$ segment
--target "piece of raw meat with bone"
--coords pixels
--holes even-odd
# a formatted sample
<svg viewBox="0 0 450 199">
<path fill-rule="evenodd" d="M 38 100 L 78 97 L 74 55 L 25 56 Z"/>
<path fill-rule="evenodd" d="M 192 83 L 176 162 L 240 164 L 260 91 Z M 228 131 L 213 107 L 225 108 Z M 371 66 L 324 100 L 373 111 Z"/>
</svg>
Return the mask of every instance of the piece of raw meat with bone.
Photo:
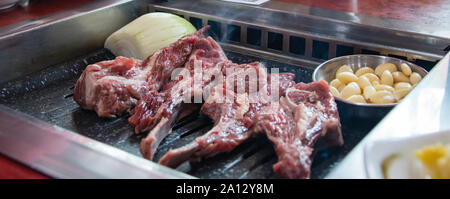
<svg viewBox="0 0 450 199">
<path fill-rule="evenodd" d="M 137 102 L 143 96 L 150 92 L 154 93 L 159 91 L 162 86 L 170 80 L 170 75 L 174 69 L 182 66 L 191 54 L 193 46 L 200 38 L 204 38 L 208 28 L 208 26 L 192 34 L 185 36 L 168 46 L 159 50 L 143 61 L 131 58 L 119 57 L 113 60 L 101 62 L 87 66 L 80 77 L 77 81 L 74 91 L 74 100 L 84 109 L 97 111 L 98 116 L 105 117 L 114 117 L 130 110 Z"/>
<path fill-rule="evenodd" d="M 214 82 L 215 78 L 220 72 L 224 66 L 232 64 L 226 57 L 220 46 L 210 37 L 199 40 L 195 45 L 193 52 L 189 59 L 186 63 L 183 72 L 188 73 L 171 82 L 159 93 L 150 93 L 142 98 L 137 105 L 132 111 L 132 115 L 129 119 L 129 123 L 135 126 L 135 131 L 140 132 L 150 130 L 149 134 L 141 142 L 141 153 L 148 159 L 152 159 L 153 155 L 162 139 L 166 137 L 170 132 L 177 117 L 182 108 L 183 101 L 187 99 L 200 98 L 199 104 L 203 95 L 203 89 L 207 88 L 210 83 Z M 202 73 L 202 79 L 196 79 L 194 72 Z"/>
<path fill-rule="evenodd" d="M 330 93 L 327 83 L 323 81 L 306 84 L 300 83 L 287 89 L 285 97 L 281 97 L 279 103 L 271 106 L 264 107 L 265 111 L 258 115 L 258 128 L 266 133 L 267 137 L 274 143 L 276 153 L 278 157 L 278 161 L 273 167 L 274 171 L 280 176 L 287 178 L 308 178 L 310 173 L 310 168 L 312 161 L 313 150 L 317 142 L 321 139 L 329 146 L 342 145 L 343 141 L 340 122 L 336 104 L 333 97 Z"/>
<path fill-rule="evenodd" d="M 213 156 L 219 153 L 229 152 L 254 135 L 255 131 L 256 117 L 261 108 L 271 103 L 270 92 L 272 83 L 282 96 L 287 88 L 294 85 L 294 81 L 295 75 L 290 73 L 274 74 L 267 75 L 263 66 L 259 63 L 255 63 L 239 65 L 233 68 L 235 73 L 226 72 L 226 85 L 218 84 L 202 106 L 201 113 L 207 115 L 215 122 L 215 126 L 205 134 L 197 138 L 189 144 L 183 147 L 169 150 L 159 161 L 159 163 L 173 168 L 188 160 L 198 160 L 203 157 L 208 157 Z M 247 78 L 251 73 L 245 71 L 257 71 L 252 74 L 257 77 Z M 237 92 L 240 87 L 245 92 Z M 257 88 L 252 90 L 250 84 Z M 245 78 L 234 78 L 240 75 Z M 278 93 L 275 100 L 279 99 Z M 280 81 L 274 81 L 276 77 Z"/>
<path fill-rule="evenodd" d="M 212 130 L 186 146 L 170 151 L 160 159 L 159 163 L 172 167 L 176 167 L 187 160 L 198 160 L 202 157 L 209 157 L 221 152 L 230 151 L 253 135 L 259 133 L 265 133 L 274 144 L 279 161 L 273 166 L 275 173 L 286 178 L 308 178 L 312 161 L 313 149 L 320 139 L 329 146 L 342 145 L 343 141 L 338 114 L 334 98 L 330 95 L 327 84 L 323 81 L 306 84 L 302 83 L 287 88 L 285 96 L 281 96 L 280 101 L 275 103 L 255 104 L 258 109 L 253 109 L 247 104 L 239 103 L 234 100 L 227 103 L 215 103 L 215 94 L 211 95 L 202 107 L 202 112 L 212 118 L 216 123 Z M 226 92 L 221 88 L 217 88 L 217 92 Z M 231 99 L 240 99 L 237 94 Z M 249 111 L 242 115 L 243 110 Z"/>
<path fill-rule="evenodd" d="M 337 108 L 325 82 L 301 83 L 295 85 L 294 75 L 289 73 L 275 74 L 267 74 L 260 63 L 235 64 L 228 60 L 220 46 L 211 37 L 205 38 L 207 26 L 193 34 L 184 37 L 169 46 L 158 51 L 143 61 L 130 58 L 118 57 L 114 60 L 89 65 L 78 80 L 74 92 L 74 99 L 82 108 L 96 111 L 99 116 L 114 117 L 128 111 L 135 105 L 128 122 L 134 126 L 136 132 L 150 131 L 146 138 L 141 141 L 141 152 L 146 159 L 151 159 L 159 144 L 170 132 L 177 119 L 195 110 L 192 103 L 184 103 L 193 99 L 195 103 L 201 103 L 203 97 L 206 101 L 201 108 L 201 113 L 207 115 L 215 122 L 215 126 L 208 132 L 187 146 L 171 150 L 160 159 L 160 163 L 168 166 L 175 167 L 188 160 L 195 160 L 231 150 L 254 135 L 264 133 L 274 144 L 279 161 L 273 167 L 276 174 L 288 178 L 305 178 L 309 177 L 312 156 L 318 142 L 322 140 L 329 145 L 339 145 L 343 143 Z M 227 81 L 228 76 L 239 75 L 239 72 L 229 74 L 224 71 L 251 68 L 257 71 L 256 82 L 249 78 L 242 81 Z M 275 86 L 281 95 L 274 100 L 270 85 L 276 83 L 280 86 Z M 178 79 L 171 79 L 174 70 L 184 65 L 184 70 L 178 73 Z M 256 90 L 251 89 L 250 84 L 256 84 Z M 195 74 L 201 74 L 199 79 Z"/>
</svg>

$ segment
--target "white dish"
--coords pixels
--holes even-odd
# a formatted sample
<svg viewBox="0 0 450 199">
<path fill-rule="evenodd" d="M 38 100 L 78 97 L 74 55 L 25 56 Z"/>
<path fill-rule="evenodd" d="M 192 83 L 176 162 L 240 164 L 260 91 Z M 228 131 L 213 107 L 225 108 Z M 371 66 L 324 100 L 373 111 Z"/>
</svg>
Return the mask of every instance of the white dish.
<svg viewBox="0 0 450 199">
<path fill-rule="evenodd" d="M 446 144 L 450 144 L 450 131 L 444 131 L 404 138 L 402 138 L 377 140 L 366 144 L 364 151 L 364 161 L 366 174 L 368 178 L 377 179 L 384 179 L 383 166 L 383 161 L 387 160 L 387 158 L 392 157 L 389 165 L 389 178 L 400 179 L 424 178 L 425 174 L 418 172 L 422 170 L 415 160 L 414 151 L 428 145 L 439 143 Z"/>
</svg>

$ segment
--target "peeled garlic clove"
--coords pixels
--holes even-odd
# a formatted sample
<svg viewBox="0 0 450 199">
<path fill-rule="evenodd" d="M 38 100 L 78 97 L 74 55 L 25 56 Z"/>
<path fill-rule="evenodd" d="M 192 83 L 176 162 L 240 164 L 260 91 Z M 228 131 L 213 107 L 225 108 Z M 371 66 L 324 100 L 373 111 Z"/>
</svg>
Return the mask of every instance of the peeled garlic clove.
<svg viewBox="0 0 450 199">
<path fill-rule="evenodd" d="M 410 80 L 404 73 L 397 71 L 395 72 L 393 72 L 392 75 L 394 79 L 394 82 L 409 82 Z"/>
<path fill-rule="evenodd" d="M 340 93 L 339 93 L 338 89 L 332 86 L 329 87 L 331 94 L 332 92 L 332 95 L 337 97 L 337 95 L 338 97 Z"/>
<path fill-rule="evenodd" d="M 379 91 L 383 90 L 388 91 L 392 93 L 393 93 L 395 89 L 392 87 L 388 85 L 382 84 L 378 85 L 374 85 L 374 88 L 378 91 Z"/>
<path fill-rule="evenodd" d="M 353 95 L 348 98 L 347 99 L 347 100 L 358 103 L 366 103 L 366 101 L 362 95 Z"/>
<path fill-rule="evenodd" d="M 375 86 L 380 85 L 380 82 L 376 80 L 372 82 L 372 85 Z"/>
<path fill-rule="evenodd" d="M 361 76 L 361 78 L 360 76 L 356 82 L 359 86 L 361 88 L 365 88 L 367 86 L 371 86 L 371 84 L 368 78 L 364 76 Z"/>
<path fill-rule="evenodd" d="M 336 74 L 338 74 L 342 72 L 348 72 L 353 73 L 353 71 L 348 65 L 344 65 L 342 66 L 337 70 Z"/>
<path fill-rule="evenodd" d="M 412 88 L 411 84 L 407 82 L 398 82 L 400 83 L 396 83 L 394 88 L 396 89 L 394 90 L 398 90 L 406 88 Z"/>
<path fill-rule="evenodd" d="M 411 88 L 401 88 L 403 89 L 395 90 L 393 93 L 394 96 L 398 101 L 405 97 L 411 90 Z"/>
<path fill-rule="evenodd" d="M 392 74 L 389 70 L 385 70 L 382 74 L 381 76 L 381 80 L 380 83 L 383 84 L 391 86 L 393 85 L 394 81 Z"/>
<path fill-rule="evenodd" d="M 376 81 L 380 81 L 380 78 L 376 75 L 373 73 L 367 73 L 360 76 L 364 76 L 368 78 L 370 82 Z"/>
<path fill-rule="evenodd" d="M 339 79 L 342 83 L 347 84 L 351 82 L 353 82 L 357 81 L 358 77 L 354 74 L 350 72 L 341 72 L 336 75 L 337 79 Z"/>
<path fill-rule="evenodd" d="M 330 82 L 330 86 L 332 86 L 336 88 L 338 88 L 343 84 L 340 80 L 336 79 L 335 79 Z"/>
<path fill-rule="evenodd" d="M 386 63 L 378 65 L 375 69 L 375 74 L 381 77 L 381 76 L 385 70 L 389 70 L 391 73 L 397 71 L 397 68 L 395 64 L 391 63 Z"/>
<path fill-rule="evenodd" d="M 421 81 L 422 77 L 420 76 L 421 75 L 415 72 L 413 72 L 410 76 L 410 83 L 413 85 L 417 84 Z"/>
<path fill-rule="evenodd" d="M 401 64 L 401 69 L 403 74 L 408 77 L 411 75 L 412 71 L 408 64 L 404 63 Z"/>
<path fill-rule="evenodd" d="M 346 99 L 351 96 L 361 94 L 361 90 L 357 83 L 355 82 L 351 82 L 341 91 L 340 96 L 342 98 Z"/>
<path fill-rule="evenodd" d="M 341 91 L 347 86 L 344 84 L 342 84 L 337 88 L 339 92 L 343 92 Z"/>
<path fill-rule="evenodd" d="M 378 91 L 370 97 L 370 101 L 373 103 L 378 104 L 385 104 L 394 103 L 396 100 L 394 96 L 391 92 L 385 90 L 382 90 Z"/>
<path fill-rule="evenodd" d="M 369 99 L 372 95 L 376 93 L 376 89 L 372 86 L 368 86 L 363 89 L 363 94 L 365 98 L 365 99 L 369 100 Z"/>
<path fill-rule="evenodd" d="M 360 76 L 367 73 L 373 73 L 375 72 L 374 69 L 373 69 L 369 67 L 363 67 L 359 69 L 355 72 L 355 75 L 359 77 Z"/>
</svg>

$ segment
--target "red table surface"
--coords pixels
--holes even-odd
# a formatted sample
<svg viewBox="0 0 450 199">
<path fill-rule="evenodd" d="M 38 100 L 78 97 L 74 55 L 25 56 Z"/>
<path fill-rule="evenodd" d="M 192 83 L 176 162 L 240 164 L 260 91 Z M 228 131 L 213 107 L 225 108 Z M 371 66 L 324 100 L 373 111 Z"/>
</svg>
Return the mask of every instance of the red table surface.
<svg viewBox="0 0 450 199">
<path fill-rule="evenodd" d="M 446 20 L 450 18 L 450 0 L 275 0 L 277 1 L 296 4 L 339 11 L 349 12 L 371 16 L 384 18 L 415 22 L 420 22 L 426 24 L 433 24 L 437 21 Z"/>
<path fill-rule="evenodd" d="M 433 22 L 433 20 L 441 20 L 450 18 L 450 0 L 360 0 L 272 0 L 277 1 L 327 9 L 354 13 L 386 18 L 410 21 Z M 75 7 L 84 4 L 94 1 L 95 0 L 60 1 L 62 0 L 31 0 L 30 5 L 25 8 L 18 6 L 4 11 L 0 11 L 0 27 L 35 18 L 52 13 Z M 0 178 L 48 178 L 48 177 L 21 164 L 4 156 L 0 155 Z"/>
<path fill-rule="evenodd" d="M 25 166 L 17 162 L 6 157 L 0 155 L 0 179 L 46 179 L 50 178 Z"/>
</svg>

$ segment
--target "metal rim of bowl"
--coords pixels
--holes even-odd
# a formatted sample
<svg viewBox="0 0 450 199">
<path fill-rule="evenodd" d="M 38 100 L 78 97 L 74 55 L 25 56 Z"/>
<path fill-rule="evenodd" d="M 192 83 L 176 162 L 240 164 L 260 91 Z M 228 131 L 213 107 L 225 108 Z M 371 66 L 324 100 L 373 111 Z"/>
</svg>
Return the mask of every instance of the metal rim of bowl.
<svg viewBox="0 0 450 199">
<path fill-rule="evenodd" d="M 379 55 L 372 55 L 358 54 L 354 54 L 356 55 L 351 55 L 336 57 L 332 59 L 326 61 L 319 65 L 314 71 L 312 77 L 313 81 L 319 81 L 316 79 L 316 75 L 322 67 L 332 62 L 335 62 L 340 60 L 347 59 L 350 57 L 372 57 L 385 59 L 387 58 L 405 63 L 411 66 L 415 66 L 417 68 L 421 70 L 426 74 L 429 72 L 424 69 L 424 68 L 408 61 L 392 57 L 385 56 Z M 364 103 L 360 103 L 354 102 L 335 96 L 333 97 L 336 99 L 344 103 L 358 106 L 369 107 L 393 107 L 399 103 L 400 102 L 388 104 L 380 104 Z M 424 78 L 423 76 L 422 79 Z"/>
</svg>

